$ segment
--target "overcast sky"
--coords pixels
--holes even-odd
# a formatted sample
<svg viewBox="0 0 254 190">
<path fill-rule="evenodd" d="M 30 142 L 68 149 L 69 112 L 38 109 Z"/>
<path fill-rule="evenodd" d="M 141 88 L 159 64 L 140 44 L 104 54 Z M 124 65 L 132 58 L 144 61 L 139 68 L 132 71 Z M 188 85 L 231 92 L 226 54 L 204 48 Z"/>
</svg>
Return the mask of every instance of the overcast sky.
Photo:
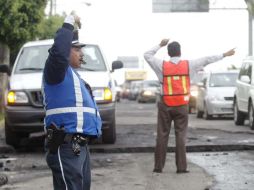
<svg viewBox="0 0 254 190">
<path fill-rule="evenodd" d="M 237 10 L 225 9 L 221 10 L 213 9 L 206 13 L 152 13 L 152 0 L 65 0 L 57 0 L 57 12 L 61 13 L 64 11 L 68 13 L 75 10 L 80 17 L 83 25 L 80 36 L 82 41 L 99 43 L 109 62 L 113 61 L 119 56 L 139 56 L 141 64 L 143 61 L 143 53 L 147 50 L 160 42 L 164 38 L 169 38 L 180 42 L 182 46 L 182 57 L 186 59 L 192 59 L 207 55 L 222 53 L 232 48 L 236 47 L 236 55 L 214 64 L 206 69 L 220 69 L 225 68 L 232 63 L 239 67 L 242 60 L 248 53 L 248 14 L 244 0 L 210 0 L 210 7 L 215 8 L 242 8 Z M 162 49 L 157 56 L 166 59 L 166 50 Z M 85 3 L 91 3 L 90 7 Z M 144 63 L 146 69 L 148 64 Z"/>
</svg>

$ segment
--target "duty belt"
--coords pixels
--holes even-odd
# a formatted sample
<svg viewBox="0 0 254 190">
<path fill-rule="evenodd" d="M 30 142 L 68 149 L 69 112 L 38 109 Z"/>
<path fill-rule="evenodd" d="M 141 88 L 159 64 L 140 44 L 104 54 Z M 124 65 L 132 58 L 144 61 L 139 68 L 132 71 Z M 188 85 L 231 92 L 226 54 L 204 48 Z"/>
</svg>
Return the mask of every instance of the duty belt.
<svg viewBox="0 0 254 190">
<path fill-rule="evenodd" d="M 65 134 L 64 141 L 64 143 L 70 143 L 72 142 L 77 143 L 81 146 L 83 146 L 87 144 L 88 144 L 89 140 L 89 137 L 85 136 L 81 134 L 76 133 L 74 134 Z"/>
</svg>

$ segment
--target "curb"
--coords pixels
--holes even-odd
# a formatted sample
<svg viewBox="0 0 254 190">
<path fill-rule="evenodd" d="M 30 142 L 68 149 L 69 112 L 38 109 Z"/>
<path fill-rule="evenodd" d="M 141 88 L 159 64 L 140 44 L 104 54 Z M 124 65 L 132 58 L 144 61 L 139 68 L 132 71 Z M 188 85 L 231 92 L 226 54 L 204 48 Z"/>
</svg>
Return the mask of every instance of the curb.
<svg viewBox="0 0 254 190">
<path fill-rule="evenodd" d="M 240 145 L 228 144 L 226 145 L 198 145 L 186 146 L 187 153 L 188 152 L 211 152 L 230 151 L 239 151 L 254 150 L 254 145 Z M 111 147 L 97 148 L 94 146 L 90 146 L 90 152 L 93 153 L 153 153 L 155 148 L 153 147 Z M 175 147 L 168 147 L 167 152 L 175 152 Z"/>
<path fill-rule="evenodd" d="M 8 177 L 6 175 L 2 174 L 0 174 L 0 186 L 5 185 L 3 184 L 7 184 L 8 180 Z"/>
<path fill-rule="evenodd" d="M 223 145 L 187 145 L 186 147 L 186 151 L 189 152 L 212 152 L 231 151 L 243 151 L 254 150 L 254 145 L 240 144 L 225 144 Z M 155 147 L 153 146 L 139 147 L 102 147 L 103 146 L 98 147 L 95 145 L 90 145 L 89 148 L 91 153 L 153 153 L 155 149 Z M 17 151 L 12 147 L 7 145 L 5 146 L 0 146 L 0 154 L 9 153 L 14 153 Z M 167 147 L 167 152 L 175 152 L 175 147 L 171 146 Z"/>
<path fill-rule="evenodd" d="M 7 145 L 4 145 L 0 146 L 0 153 L 12 153 L 16 152 L 14 148 L 11 146 Z"/>
</svg>

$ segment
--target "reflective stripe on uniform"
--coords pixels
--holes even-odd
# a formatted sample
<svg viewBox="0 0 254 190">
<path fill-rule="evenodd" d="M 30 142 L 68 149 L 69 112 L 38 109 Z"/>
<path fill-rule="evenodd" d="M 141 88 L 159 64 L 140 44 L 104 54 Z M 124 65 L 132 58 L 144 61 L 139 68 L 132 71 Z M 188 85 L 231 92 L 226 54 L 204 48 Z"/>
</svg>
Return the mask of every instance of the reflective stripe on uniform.
<svg viewBox="0 0 254 190">
<path fill-rule="evenodd" d="M 87 113 L 96 114 L 97 110 L 93 108 L 87 107 L 66 107 L 62 108 L 58 108 L 46 110 L 46 116 L 57 114 L 70 113 L 81 113 L 83 116 L 83 113 Z M 98 113 L 97 114 L 98 116 Z"/>
<path fill-rule="evenodd" d="M 63 167 L 60 153 L 60 147 L 58 147 L 58 159 L 60 167 L 63 180 L 66 188 L 64 189 L 67 190 L 68 190 L 68 188 L 65 178 Z"/>
<path fill-rule="evenodd" d="M 183 93 L 186 94 L 187 92 L 187 87 L 186 76 L 182 76 L 182 84 L 184 93 L 183 91 Z"/>
<path fill-rule="evenodd" d="M 168 94 L 171 95 L 172 95 L 173 91 L 172 93 L 172 88 L 171 77 L 169 77 L 171 76 L 167 77 L 168 87 Z"/>
<path fill-rule="evenodd" d="M 76 106 L 78 107 L 82 107 L 83 105 L 83 99 L 81 90 L 80 81 L 78 77 L 72 69 L 71 69 L 73 77 L 74 85 L 75 94 L 76 98 Z M 77 132 L 82 133 L 83 133 L 83 126 L 84 122 L 83 113 L 81 112 L 77 112 Z"/>
</svg>

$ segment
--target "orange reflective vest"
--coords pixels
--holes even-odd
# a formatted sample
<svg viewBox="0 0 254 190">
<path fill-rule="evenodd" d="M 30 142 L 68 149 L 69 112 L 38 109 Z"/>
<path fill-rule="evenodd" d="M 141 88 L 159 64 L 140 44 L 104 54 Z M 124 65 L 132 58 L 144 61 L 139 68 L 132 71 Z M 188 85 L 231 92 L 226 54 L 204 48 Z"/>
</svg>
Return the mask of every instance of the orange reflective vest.
<svg viewBox="0 0 254 190">
<path fill-rule="evenodd" d="M 171 106 L 176 106 L 185 105 L 189 103 L 190 85 L 189 69 L 189 65 L 188 61 L 184 60 L 183 60 L 176 64 L 175 64 L 169 61 L 164 61 L 162 70 L 163 72 L 163 100 L 166 105 Z"/>
</svg>

